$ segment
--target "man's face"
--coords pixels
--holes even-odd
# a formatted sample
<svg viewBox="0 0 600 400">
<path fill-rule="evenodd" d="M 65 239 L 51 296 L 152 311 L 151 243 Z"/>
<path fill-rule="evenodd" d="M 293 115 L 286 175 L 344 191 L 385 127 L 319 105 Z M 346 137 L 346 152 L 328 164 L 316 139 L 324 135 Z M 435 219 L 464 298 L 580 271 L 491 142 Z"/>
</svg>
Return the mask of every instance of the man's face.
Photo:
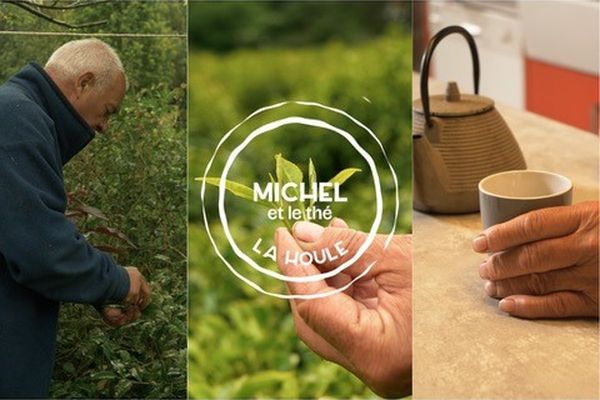
<svg viewBox="0 0 600 400">
<path fill-rule="evenodd" d="M 125 94 L 126 86 L 125 77 L 121 73 L 105 87 L 98 89 L 97 85 L 94 85 L 94 76 L 90 73 L 86 73 L 79 77 L 76 83 L 75 93 L 70 99 L 72 104 L 75 109 L 94 131 L 101 133 L 107 130 L 110 117 L 117 112 L 120 105 Z"/>
</svg>

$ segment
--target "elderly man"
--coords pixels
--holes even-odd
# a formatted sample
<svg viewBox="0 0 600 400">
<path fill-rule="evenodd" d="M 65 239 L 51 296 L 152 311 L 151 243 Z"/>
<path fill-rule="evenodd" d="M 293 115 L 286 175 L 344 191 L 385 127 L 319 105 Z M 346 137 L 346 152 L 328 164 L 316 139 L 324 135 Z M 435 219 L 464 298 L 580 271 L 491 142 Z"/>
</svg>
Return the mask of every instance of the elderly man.
<svg viewBox="0 0 600 400">
<path fill-rule="evenodd" d="M 126 91 L 126 78 L 122 64 L 114 50 L 102 41 L 87 39 L 67 43 L 55 51 L 43 69 L 35 64 L 29 64 L 0 87 L 0 397 L 47 397 L 52 371 L 56 339 L 57 319 L 60 301 L 93 304 L 101 313 L 106 322 L 114 326 L 121 326 L 136 319 L 150 300 L 150 289 L 137 268 L 119 266 L 107 255 L 91 247 L 64 215 L 67 204 L 62 175 L 62 167 L 94 138 L 94 131 L 105 132 L 110 116 L 117 111 Z M 119 302 L 123 307 L 108 307 Z"/>
</svg>

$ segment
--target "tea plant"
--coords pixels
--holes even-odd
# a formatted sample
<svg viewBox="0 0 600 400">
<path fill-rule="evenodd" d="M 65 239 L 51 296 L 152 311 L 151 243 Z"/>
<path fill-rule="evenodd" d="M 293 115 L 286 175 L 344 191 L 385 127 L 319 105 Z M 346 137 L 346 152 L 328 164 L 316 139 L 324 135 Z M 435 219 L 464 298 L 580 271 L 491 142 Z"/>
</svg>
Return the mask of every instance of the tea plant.
<svg viewBox="0 0 600 400">
<path fill-rule="evenodd" d="M 107 225 L 109 218 L 100 210 L 85 203 L 81 198 L 87 194 L 80 192 L 67 192 L 68 206 L 65 215 L 69 221 L 75 224 L 81 224 L 86 221 L 94 220 L 103 222 L 95 223 L 94 226 L 82 227 L 79 230 L 88 240 L 93 239 L 94 247 L 99 250 L 109 253 L 116 254 L 123 253 L 131 249 L 137 249 L 137 247 L 125 233 L 118 229 Z M 101 236 L 108 240 L 113 239 L 112 242 L 119 242 L 121 246 L 106 242 L 97 242 L 93 236 Z"/>
<path fill-rule="evenodd" d="M 171 91 L 159 85 L 148 90 L 128 95 L 119 114 L 106 134 L 98 137 L 80 154 L 69 163 L 65 171 L 66 185 L 71 192 L 67 217 L 77 224 L 79 231 L 96 247 L 110 254 L 120 265 L 135 265 L 144 275 L 153 289 L 152 302 L 137 322 L 117 329 L 106 326 L 93 308 L 83 305 L 66 304 L 61 307 L 55 367 L 51 396 L 61 398 L 185 398 L 187 377 L 186 350 L 187 345 L 186 312 L 187 294 L 186 275 L 185 122 L 180 106 L 185 93 L 181 87 Z"/>
<path fill-rule="evenodd" d="M 248 200 L 267 208 L 282 208 L 286 206 L 294 206 L 301 210 L 302 220 L 308 221 L 312 219 L 307 211 L 308 207 L 314 207 L 316 200 L 316 194 L 309 200 L 302 201 L 301 198 L 300 188 L 304 182 L 304 175 L 301 168 L 296 164 L 286 159 L 280 154 L 275 154 L 275 168 L 276 180 L 270 172 L 269 177 L 271 183 L 277 183 L 279 188 L 289 183 L 294 184 L 291 188 L 292 195 L 298 199 L 292 203 L 287 202 L 282 198 L 276 199 L 279 201 L 267 201 L 259 199 L 253 188 L 238 182 L 230 180 L 225 180 L 225 189 L 234 195 L 243 199 Z M 361 170 L 357 168 L 346 168 L 339 172 L 327 182 L 332 185 L 325 188 L 325 191 L 331 190 L 334 184 L 340 186 L 344 183 L 353 175 Z M 308 179 L 305 186 L 316 192 L 318 183 L 317 175 L 313 161 L 309 157 L 307 176 Z M 197 181 L 204 181 L 208 184 L 219 187 L 222 179 L 215 177 L 207 177 L 206 179 L 202 178 L 196 178 Z M 289 230 L 293 227 L 294 220 L 290 218 L 288 213 L 283 213 L 282 221 Z"/>
</svg>

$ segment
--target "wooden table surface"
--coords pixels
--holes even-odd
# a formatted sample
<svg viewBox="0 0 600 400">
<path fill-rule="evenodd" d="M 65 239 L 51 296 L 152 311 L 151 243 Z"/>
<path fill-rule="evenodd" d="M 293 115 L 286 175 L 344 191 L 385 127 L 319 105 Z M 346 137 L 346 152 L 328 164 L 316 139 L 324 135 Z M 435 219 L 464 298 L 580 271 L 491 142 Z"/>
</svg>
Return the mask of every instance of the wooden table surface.
<svg viewBox="0 0 600 400">
<path fill-rule="evenodd" d="M 556 320 L 527 320 L 511 317 L 497 310 L 498 300 L 487 297 L 483 290 L 483 283 L 478 274 L 478 266 L 484 257 L 471 251 L 471 241 L 481 230 L 480 214 L 447 216 L 429 215 L 415 211 L 413 220 L 414 244 L 414 317 L 413 394 L 415 398 L 593 398 L 599 397 L 599 333 L 597 320 L 580 319 Z M 529 169 L 537 169 L 555 172 L 570 177 L 574 185 L 574 203 L 599 198 L 599 141 L 597 136 L 537 115 L 497 104 L 498 109 L 512 130 L 523 151 Z M 432 84 L 432 93 L 440 93 L 444 89 L 438 84 Z"/>
</svg>

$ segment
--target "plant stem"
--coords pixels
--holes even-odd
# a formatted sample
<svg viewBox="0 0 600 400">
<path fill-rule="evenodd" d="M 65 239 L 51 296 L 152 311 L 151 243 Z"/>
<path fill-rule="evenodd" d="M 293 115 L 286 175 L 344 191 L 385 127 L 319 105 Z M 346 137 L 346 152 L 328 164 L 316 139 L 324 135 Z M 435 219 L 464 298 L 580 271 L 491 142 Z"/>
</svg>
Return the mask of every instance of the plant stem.
<svg viewBox="0 0 600 400">
<path fill-rule="evenodd" d="M 283 221 L 286 226 L 288 229 L 291 234 L 292 232 L 292 225 L 290 225 L 290 222 L 286 219 L 288 218 L 284 218 Z"/>
</svg>

